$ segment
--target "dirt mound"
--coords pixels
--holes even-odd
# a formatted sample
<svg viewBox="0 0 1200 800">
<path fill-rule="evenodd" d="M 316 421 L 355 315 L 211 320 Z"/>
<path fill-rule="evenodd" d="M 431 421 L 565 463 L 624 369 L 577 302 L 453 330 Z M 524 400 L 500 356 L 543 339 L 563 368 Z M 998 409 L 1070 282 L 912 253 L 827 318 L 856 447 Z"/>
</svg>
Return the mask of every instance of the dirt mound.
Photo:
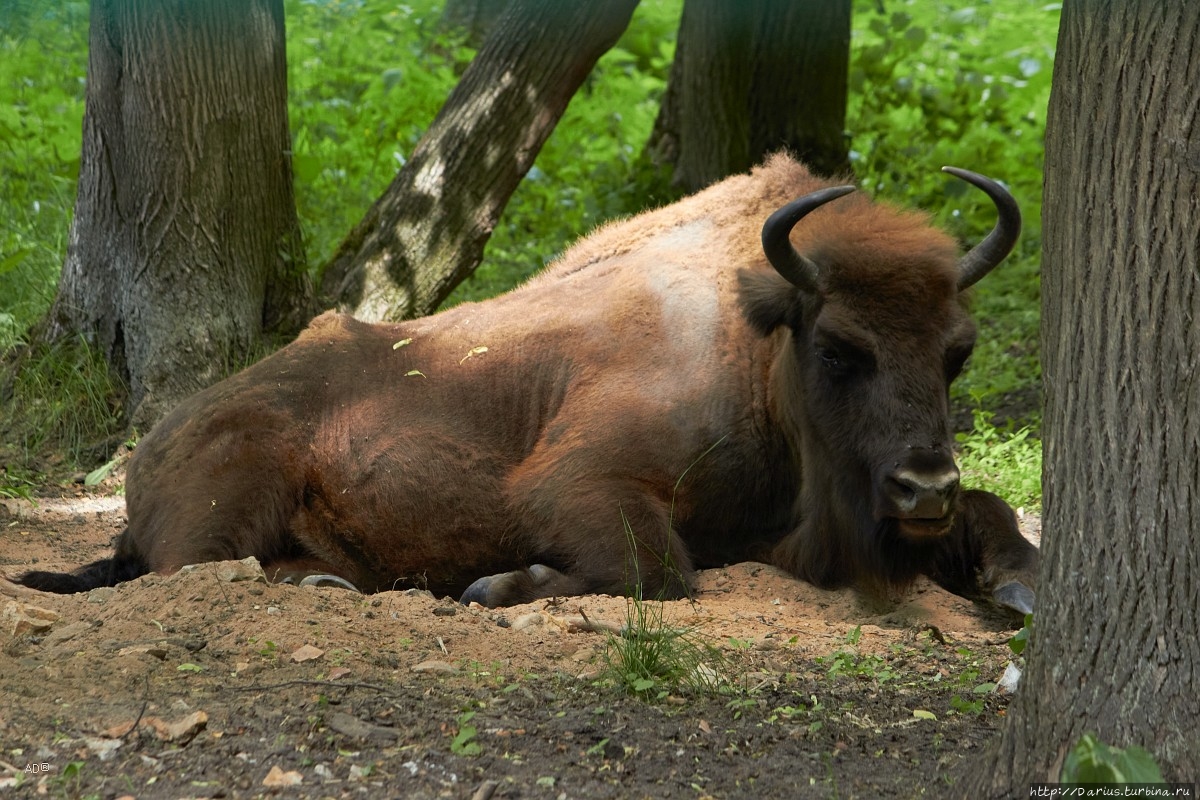
<svg viewBox="0 0 1200 800">
<path fill-rule="evenodd" d="M 628 625 L 628 600 L 594 595 L 490 611 L 412 590 L 364 596 L 338 589 L 269 585 L 250 563 L 206 564 L 72 597 L 44 595 L 1 581 L 0 682 L 6 701 L 0 712 L 0 783 L 28 796 L 49 790 L 105 796 L 316 796 L 505 797 L 754 796 L 784 792 L 797 796 L 909 796 L 955 764 L 994 729 L 1005 699 L 984 692 L 1006 664 L 1008 622 L 925 582 L 887 609 L 868 606 L 851 592 L 823 592 L 759 563 L 701 572 L 694 599 L 650 606 L 672 627 L 685 627 L 717 649 L 723 689 L 710 695 L 677 697 L 667 688 L 649 690 L 656 703 L 630 699 L 608 676 L 606 655 L 613 633 Z M 0 573 L 69 568 L 105 555 L 124 522 L 121 498 L 85 496 L 37 503 L 7 502 L 0 514 Z"/>
</svg>

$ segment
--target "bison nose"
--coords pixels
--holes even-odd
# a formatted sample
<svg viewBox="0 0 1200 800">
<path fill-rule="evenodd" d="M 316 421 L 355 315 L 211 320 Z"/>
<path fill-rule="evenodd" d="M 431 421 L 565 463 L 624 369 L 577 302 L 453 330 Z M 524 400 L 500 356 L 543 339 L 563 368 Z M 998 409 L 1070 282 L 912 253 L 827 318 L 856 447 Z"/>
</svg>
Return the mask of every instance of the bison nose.
<svg viewBox="0 0 1200 800">
<path fill-rule="evenodd" d="M 959 483 L 960 472 L 952 463 L 947 469 L 936 472 L 922 473 L 906 469 L 899 469 L 888 476 L 885 481 L 885 491 L 899 517 L 909 519 L 940 519 L 948 514 Z"/>
</svg>

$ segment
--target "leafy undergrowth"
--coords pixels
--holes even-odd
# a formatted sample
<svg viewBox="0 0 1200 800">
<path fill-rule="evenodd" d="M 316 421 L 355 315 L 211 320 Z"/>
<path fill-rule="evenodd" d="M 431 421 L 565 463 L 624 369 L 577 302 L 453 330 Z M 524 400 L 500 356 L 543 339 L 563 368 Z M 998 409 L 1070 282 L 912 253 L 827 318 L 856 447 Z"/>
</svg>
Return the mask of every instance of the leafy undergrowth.
<svg viewBox="0 0 1200 800">
<path fill-rule="evenodd" d="M 1012 506 L 1032 511 L 1040 510 L 1042 459 L 1041 442 L 1033 436 L 1034 430 L 1030 425 L 1016 428 L 1011 421 L 1001 428 L 993 424 L 993 414 L 977 408 L 974 415 L 975 423 L 972 432 L 958 434 L 959 458 L 964 484 L 972 488 L 990 491 L 1002 497 Z"/>
<path fill-rule="evenodd" d="M 124 440 L 122 410 L 123 388 L 112 376 L 102 357 L 81 341 L 66 340 L 50 345 L 31 345 L 12 349 L 0 363 L 0 434 L 0 497 L 29 496 L 39 483 L 69 479 L 79 463 L 94 466 L 111 458 Z"/>
</svg>

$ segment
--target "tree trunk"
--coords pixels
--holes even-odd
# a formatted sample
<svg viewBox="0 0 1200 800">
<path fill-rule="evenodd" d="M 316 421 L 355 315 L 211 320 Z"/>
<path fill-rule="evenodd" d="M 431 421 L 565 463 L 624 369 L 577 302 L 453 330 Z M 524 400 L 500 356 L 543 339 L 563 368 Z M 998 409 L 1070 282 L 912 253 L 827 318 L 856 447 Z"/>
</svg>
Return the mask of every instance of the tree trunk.
<svg viewBox="0 0 1200 800">
<path fill-rule="evenodd" d="M 395 320 L 429 314 L 475 269 L 500 213 L 596 60 L 615 43 L 627 25 L 638 0 L 598 0 L 588 3 L 563 3 L 558 0 L 513 0 L 410 158 L 380 198 L 342 244 L 325 271 L 324 292 L 364 321 Z"/>
<path fill-rule="evenodd" d="M 438 26 L 444 29 L 461 30 L 467 34 L 467 43 L 474 47 L 478 47 L 490 33 L 509 4 L 509 0 L 446 0 Z"/>
<path fill-rule="evenodd" d="M 1028 667 L 1000 744 L 972 777 L 963 797 L 1027 797 L 1030 781 L 1058 780 L 1067 751 L 1088 731 L 1113 746 L 1141 745 L 1157 758 L 1167 779 L 1194 781 L 1200 758 L 1200 546 L 1200 294 L 1200 109 L 1195 88 L 1200 85 L 1200 5 L 1192 0 L 1070 0 L 1064 3 L 1047 127 L 1044 217 L 1042 345 L 1045 392 L 1043 573 Z"/>
<path fill-rule="evenodd" d="M 44 333 L 49 338 L 80 334 L 101 350 L 131 388 L 131 422 L 144 431 L 183 397 L 212 382 L 254 350 L 264 331 L 293 331 L 304 323 L 310 296 L 292 190 L 282 0 L 229 0 L 156 2 L 93 0 L 81 166 L 75 212 L 59 291 Z"/>
<path fill-rule="evenodd" d="M 845 123 L 851 11 L 851 0 L 807 0 L 787 3 L 770 0 L 686 0 L 668 87 L 648 148 L 657 162 L 674 164 L 674 183 L 692 192 L 734 173 L 745 171 L 772 152 L 786 148 L 820 174 L 833 174 L 848 169 Z"/>
</svg>

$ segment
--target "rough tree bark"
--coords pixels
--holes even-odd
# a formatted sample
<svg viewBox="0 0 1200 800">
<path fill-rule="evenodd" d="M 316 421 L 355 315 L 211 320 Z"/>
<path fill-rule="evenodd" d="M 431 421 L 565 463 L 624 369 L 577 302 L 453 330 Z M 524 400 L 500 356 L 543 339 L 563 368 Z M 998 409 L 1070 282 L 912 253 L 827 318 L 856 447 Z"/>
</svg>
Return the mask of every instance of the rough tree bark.
<svg viewBox="0 0 1200 800">
<path fill-rule="evenodd" d="M 587 3 L 564 3 L 557 0 L 513 0 L 410 158 L 381 197 L 342 244 L 325 271 L 323 291 L 356 316 L 369 321 L 394 320 L 430 314 L 477 265 L 499 215 L 575 93 L 599 57 L 615 43 L 628 24 L 638 0 L 599 0 Z"/>
<path fill-rule="evenodd" d="M 691 192 L 729 175 L 746 170 L 772 152 L 786 148 L 823 175 L 848 170 L 845 124 L 851 14 L 851 0 L 800 0 L 791 3 L 772 0 L 687 0 L 684 6 L 669 83 L 648 148 L 656 162 L 674 165 L 673 182 Z"/>
<path fill-rule="evenodd" d="M 1043 262 L 1042 350 L 1045 388 L 1043 573 L 1028 667 L 999 746 L 973 773 L 962 795 L 976 797 L 1027 797 L 1030 781 L 1058 780 L 1065 755 L 1085 731 L 1117 746 L 1140 745 L 1157 757 L 1167 779 L 1195 781 L 1200 760 L 1200 549 L 1200 321 L 1200 67 L 1200 5 L 1191 0 L 1069 0 L 1064 2 L 1047 127 Z"/>
<path fill-rule="evenodd" d="M 292 332 L 304 323 L 310 295 L 292 189 L 282 0 L 230 0 L 150 2 L 143 0 L 93 0 L 81 165 L 73 223 L 59 289 L 44 334 L 49 339 L 79 334 L 100 349 L 131 388 L 131 422 L 144 431 L 183 397 L 212 382 L 253 351 L 264 331 Z"/>
</svg>

